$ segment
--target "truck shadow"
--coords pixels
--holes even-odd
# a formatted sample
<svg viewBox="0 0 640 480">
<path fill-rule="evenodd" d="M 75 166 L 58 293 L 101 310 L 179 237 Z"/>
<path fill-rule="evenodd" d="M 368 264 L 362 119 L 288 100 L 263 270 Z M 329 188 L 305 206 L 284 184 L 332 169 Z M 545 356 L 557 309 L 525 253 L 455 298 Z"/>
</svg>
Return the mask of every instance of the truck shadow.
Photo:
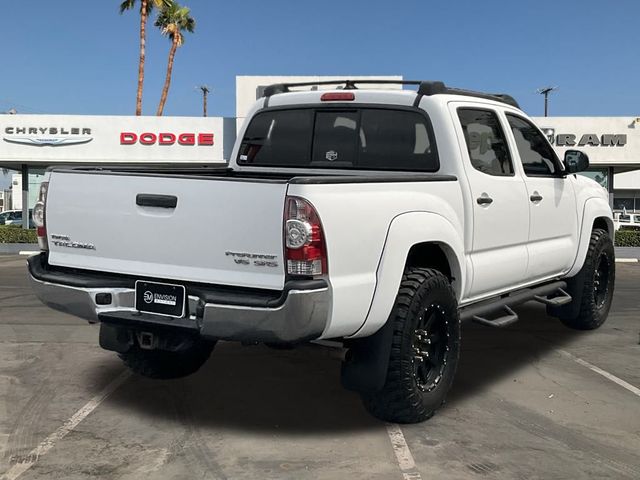
<svg viewBox="0 0 640 480">
<path fill-rule="evenodd" d="M 565 348 L 580 337 L 590 333 L 573 330 L 563 325 L 558 319 L 547 316 L 544 305 L 528 304 L 515 309 L 521 319 L 511 327 L 503 329 L 495 329 L 471 323 L 464 325 L 461 356 L 457 374 L 445 408 L 453 406 L 474 395 L 483 391 L 491 390 L 491 386 L 511 376 L 516 381 L 517 373 L 520 369 L 535 362 L 561 348 Z"/>
<path fill-rule="evenodd" d="M 109 403 L 125 412 L 149 421 L 175 422 L 188 428 L 214 431 L 220 428 L 273 434 L 280 433 L 307 435 L 328 434 L 344 431 L 360 431 L 380 428 L 380 423 L 366 413 L 357 394 L 342 389 L 339 377 L 340 361 L 323 348 L 308 346 L 289 351 L 276 351 L 263 346 L 244 347 L 234 343 L 220 342 L 211 358 L 199 372 L 184 379 L 169 381 L 156 381 L 134 376 L 109 398 Z M 463 348 L 457 376 L 447 404 L 441 413 L 446 414 L 447 408 L 484 390 L 490 390 L 493 385 L 558 348 L 565 347 L 583 333 L 570 330 L 555 319 L 547 317 L 543 308 L 533 305 L 520 308 L 521 321 L 507 329 L 494 329 L 468 324 L 463 329 Z M 102 370 L 95 375 L 115 377 L 118 372 Z"/>
</svg>

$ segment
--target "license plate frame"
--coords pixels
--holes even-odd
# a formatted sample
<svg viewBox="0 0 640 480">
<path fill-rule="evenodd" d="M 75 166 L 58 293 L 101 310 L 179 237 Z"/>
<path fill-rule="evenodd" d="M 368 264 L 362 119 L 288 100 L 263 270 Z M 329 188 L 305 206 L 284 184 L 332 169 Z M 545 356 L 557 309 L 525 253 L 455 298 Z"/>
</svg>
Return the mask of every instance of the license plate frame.
<svg viewBox="0 0 640 480">
<path fill-rule="evenodd" d="M 184 318 L 186 313 L 186 288 L 182 285 L 168 283 L 137 280 L 135 283 L 135 303 L 134 308 L 139 312 L 176 318 Z"/>
</svg>

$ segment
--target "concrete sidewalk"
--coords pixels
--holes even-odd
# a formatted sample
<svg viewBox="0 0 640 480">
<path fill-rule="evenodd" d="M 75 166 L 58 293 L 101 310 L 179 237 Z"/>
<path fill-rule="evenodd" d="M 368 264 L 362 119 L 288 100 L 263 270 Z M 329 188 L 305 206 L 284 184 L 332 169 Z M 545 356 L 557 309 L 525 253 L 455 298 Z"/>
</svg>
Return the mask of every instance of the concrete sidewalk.
<svg viewBox="0 0 640 480">
<path fill-rule="evenodd" d="M 640 259 L 640 247 L 615 247 L 615 253 L 616 259 L 620 259 L 624 258 L 629 259 Z"/>
</svg>

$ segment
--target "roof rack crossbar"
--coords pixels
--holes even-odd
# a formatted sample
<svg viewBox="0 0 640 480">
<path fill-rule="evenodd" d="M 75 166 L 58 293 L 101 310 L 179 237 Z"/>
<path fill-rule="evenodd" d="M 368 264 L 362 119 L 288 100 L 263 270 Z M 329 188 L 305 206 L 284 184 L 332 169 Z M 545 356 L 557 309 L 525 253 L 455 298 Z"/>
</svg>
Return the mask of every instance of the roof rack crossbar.
<svg viewBox="0 0 640 480">
<path fill-rule="evenodd" d="M 343 80 L 330 80 L 303 82 L 273 84 L 265 88 L 264 93 L 265 98 L 277 94 L 291 92 L 290 88 L 301 87 L 307 87 L 325 85 L 334 85 L 338 86 L 342 85 L 342 89 L 357 89 L 357 84 L 382 85 L 388 84 L 405 85 L 418 85 L 417 96 L 414 106 L 418 104 L 422 96 L 430 96 L 440 94 L 448 94 L 469 96 L 487 99 L 496 101 L 520 108 L 516 100 L 511 96 L 507 94 L 494 94 L 448 87 L 441 81 L 400 80 L 372 79 L 345 79 Z"/>
</svg>

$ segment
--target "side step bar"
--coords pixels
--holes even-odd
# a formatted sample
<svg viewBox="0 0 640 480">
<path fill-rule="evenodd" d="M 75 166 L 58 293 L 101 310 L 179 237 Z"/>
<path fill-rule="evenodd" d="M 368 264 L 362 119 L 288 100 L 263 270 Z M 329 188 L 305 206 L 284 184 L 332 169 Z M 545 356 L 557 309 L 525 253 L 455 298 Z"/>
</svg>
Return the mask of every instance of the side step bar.
<svg viewBox="0 0 640 480">
<path fill-rule="evenodd" d="M 532 288 L 527 288 L 513 292 L 505 296 L 499 297 L 460 309 L 460 317 L 462 321 L 471 320 L 483 325 L 500 328 L 505 327 L 514 323 L 519 319 L 518 315 L 510 308 L 532 300 L 551 306 L 559 306 L 571 302 L 572 298 L 566 291 L 566 282 L 562 281 L 557 281 L 548 284 Z M 489 316 L 494 316 L 494 318 L 486 318 Z M 495 317 L 496 313 L 500 316 Z"/>
</svg>

